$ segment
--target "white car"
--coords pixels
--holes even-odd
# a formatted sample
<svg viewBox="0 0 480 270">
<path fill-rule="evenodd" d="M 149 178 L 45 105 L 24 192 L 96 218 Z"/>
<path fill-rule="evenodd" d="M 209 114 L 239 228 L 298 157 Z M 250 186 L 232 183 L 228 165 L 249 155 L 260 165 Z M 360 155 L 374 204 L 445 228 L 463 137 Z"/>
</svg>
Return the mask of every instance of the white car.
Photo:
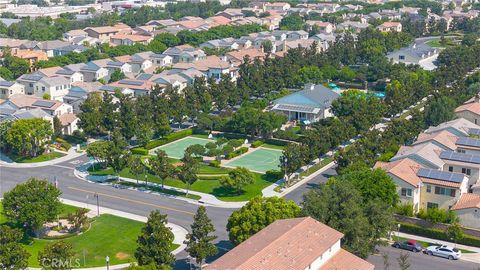
<svg viewBox="0 0 480 270">
<path fill-rule="evenodd" d="M 460 258 L 461 256 L 461 251 L 455 248 L 452 248 L 445 245 L 441 245 L 443 246 L 430 246 L 426 248 L 424 252 L 429 255 L 437 256 L 447 258 L 450 260 L 456 260 Z"/>
</svg>

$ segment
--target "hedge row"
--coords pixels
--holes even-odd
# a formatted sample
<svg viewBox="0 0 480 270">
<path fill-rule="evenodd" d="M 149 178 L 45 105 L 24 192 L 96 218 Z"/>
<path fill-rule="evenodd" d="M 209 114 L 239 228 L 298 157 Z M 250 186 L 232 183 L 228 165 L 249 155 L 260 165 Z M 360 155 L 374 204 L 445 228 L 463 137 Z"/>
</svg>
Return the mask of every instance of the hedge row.
<svg viewBox="0 0 480 270">
<path fill-rule="evenodd" d="M 131 153 L 133 154 L 140 155 L 148 155 L 149 153 L 149 151 L 147 149 L 140 147 L 136 148 L 131 149 Z"/>
<path fill-rule="evenodd" d="M 209 166 L 214 167 L 220 167 L 220 161 L 216 160 L 212 160 L 211 162 L 210 160 Z"/>
<path fill-rule="evenodd" d="M 284 141 L 271 138 L 269 139 L 265 139 L 264 142 L 265 143 L 273 145 L 282 146 L 286 146 L 290 143 L 288 141 Z"/>
<path fill-rule="evenodd" d="M 254 148 L 260 147 L 263 143 L 264 145 L 264 142 L 260 140 L 256 140 L 258 141 L 255 141 L 250 145 Z"/>
<path fill-rule="evenodd" d="M 400 223 L 400 231 L 406 233 L 435 239 L 447 241 L 451 242 L 452 240 L 446 235 L 444 231 L 437 229 L 421 227 L 417 225 L 406 223 Z M 480 247 L 480 238 L 472 236 L 466 235 L 460 240 L 457 240 L 457 243 L 470 246 Z"/>
<path fill-rule="evenodd" d="M 246 147 L 242 147 L 232 152 L 228 153 L 228 155 L 226 157 L 227 161 L 228 160 L 243 154 L 247 152 L 248 152 L 248 148 Z"/>
<path fill-rule="evenodd" d="M 159 139 L 153 140 L 146 144 L 145 149 L 150 150 L 157 147 L 174 141 L 185 137 L 191 136 L 193 133 L 192 129 L 186 129 L 173 133 L 169 134 Z"/>
</svg>

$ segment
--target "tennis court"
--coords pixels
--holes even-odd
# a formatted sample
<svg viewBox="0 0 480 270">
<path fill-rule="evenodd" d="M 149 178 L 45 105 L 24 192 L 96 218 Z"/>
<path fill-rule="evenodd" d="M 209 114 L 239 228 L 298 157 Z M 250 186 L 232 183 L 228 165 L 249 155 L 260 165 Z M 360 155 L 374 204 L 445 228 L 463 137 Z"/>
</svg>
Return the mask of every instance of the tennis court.
<svg viewBox="0 0 480 270">
<path fill-rule="evenodd" d="M 211 140 L 193 137 L 188 137 L 181 139 L 162 146 L 156 148 L 151 150 L 151 153 L 154 154 L 156 150 L 156 149 L 160 149 L 166 152 L 166 153 L 169 157 L 178 159 L 182 158 L 186 149 L 187 148 L 192 145 L 198 144 L 202 145 L 206 145 L 209 142 L 214 142 L 214 140 Z"/>
<path fill-rule="evenodd" d="M 269 170 L 279 170 L 280 161 L 279 160 L 280 156 L 282 156 L 282 151 L 273 149 L 269 149 L 260 147 L 256 150 L 252 152 L 246 154 L 232 161 L 225 164 L 226 167 L 244 167 L 250 170 L 258 172 L 265 172 Z"/>
</svg>

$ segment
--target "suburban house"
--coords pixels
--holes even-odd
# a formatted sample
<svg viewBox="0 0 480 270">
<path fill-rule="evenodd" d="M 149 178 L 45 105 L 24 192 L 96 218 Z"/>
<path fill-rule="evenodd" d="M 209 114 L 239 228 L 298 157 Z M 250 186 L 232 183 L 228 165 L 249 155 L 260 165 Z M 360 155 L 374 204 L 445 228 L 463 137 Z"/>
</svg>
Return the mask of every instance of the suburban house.
<svg viewBox="0 0 480 270">
<path fill-rule="evenodd" d="M 328 22 L 317 21 L 307 20 L 306 23 L 308 27 L 308 30 L 312 30 L 315 26 L 320 32 L 321 33 L 328 34 L 332 33 L 335 29 L 334 25 Z"/>
<path fill-rule="evenodd" d="M 36 74 L 22 74 L 18 79 L 17 77 L 16 82 L 23 85 L 24 86 L 25 94 L 29 95 L 33 95 L 35 91 L 34 84 L 40 80 L 44 76 Z"/>
<path fill-rule="evenodd" d="M 35 63 L 39 61 L 44 61 L 48 60 L 48 57 L 46 53 L 42 51 L 21 50 L 16 50 L 13 54 L 15 56 L 22 59 L 27 60 L 28 63 L 31 71 L 33 68 Z"/>
<path fill-rule="evenodd" d="M 17 94 L 25 94 L 25 89 L 24 85 L 18 83 L 13 81 L 0 81 L 0 99 L 7 99 L 11 96 Z"/>
<path fill-rule="evenodd" d="M 382 32 L 402 32 L 402 24 L 399 22 L 385 22 L 378 26 L 377 25 L 377 29 Z"/>
<path fill-rule="evenodd" d="M 455 113 L 457 117 L 466 119 L 467 120 L 475 124 L 480 124 L 480 93 L 476 95 L 475 96 L 475 97 L 467 101 L 462 105 L 455 109 Z"/>
<path fill-rule="evenodd" d="M 103 79 L 108 80 L 109 74 L 109 72 L 107 68 L 100 67 L 92 62 L 87 62 L 89 63 L 85 63 L 73 64 L 65 66 L 64 68 L 70 70 L 74 72 L 79 72 L 83 75 L 85 83 L 86 82 L 90 82 L 97 81 L 101 79 Z"/>
<path fill-rule="evenodd" d="M 444 167 L 445 163 L 440 159 L 439 154 L 443 149 L 440 147 L 432 143 L 426 143 L 410 146 L 401 146 L 396 155 L 389 160 L 394 161 L 406 158 L 409 158 L 420 164 L 424 167 L 429 168 L 440 170 Z"/>
<path fill-rule="evenodd" d="M 71 44 L 66 46 L 60 47 L 53 49 L 53 56 L 60 56 L 65 55 L 71 53 L 80 53 L 86 51 L 88 48 L 83 45 L 79 45 Z"/>
<path fill-rule="evenodd" d="M 291 7 L 289 3 L 283 2 L 276 2 L 272 3 L 265 3 L 264 6 L 264 10 L 267 11 L 272 11 L 281 13 L 284 12 L 288 11 Z"/>
<path fill-rule="evenodd" d="M 100 89 L 101 91 L 105 91 L 109 92 L 113 94 L 118 89 L 124 94 L 130 94 L 135 97 L 145 95 L 149 93 L 153 88 L 155 84 L 149 81 L 133 80 L 128 79 L 124 79 L 119 81 L 110 83 L 111 84 L 103 85 Z"/>
<path fill-rule="evenodd" d="M 334 100 L 340 97 L 338 93 L 321 85 L 306 84 L 304 90 L 296 92 L 273 101 L 273 108 L 270 110 L 284 114 L 288 117 L 288 121 L 300 121 L 306 124 L 308 124 L 319 121 L 321 119 L 333 116 L 330 106 Z"/>
<path fill-rule="evenodd" d="M 358 270 L 373 270 L 375 266 L 341 248 L 340 244 L 343 234 L 328 226 L 309 217 L 289 219 L 278 220 L 269 225 L 216 260 L 205 268 L 206 270 L 243 269 L 261 269 L 294 270 L 314 269 L 319 270 L 345 269 Z"/>
<path fill-rule="evenodd" d="M 264 59 L 266 55 L 267 54 L 263 52 L 263 50 L 255 48 L 248 48 L 250 49 L 245 49 L 236 51 L 232 51 L 225 53 L 226 62 L 227 61 L 233 63 L 234 66 L 238 66 L 243 63 L 245 57 L 248 57 L 250 61 L 252 61 L 256 59 Z"/>
<path fill-rule="evenodd" d="M 480 194 L 466 193 L 460 197 L 460 200 L 450 209 L 456 212 L 457 216 L 460 219 L 460 223 L 464 226 L 476 229 L 480 229 Z"/>
<path fill-rule="evenodd" d="M 153 66 L 158 67 L 171 66 L 173 63 L 173 58 L 170 56 L 162 54 L 153 54 L 150 56 L 150 60 L 152 61 Z"/>
<path fill-rule="evenodd" d="M 395 63 L 399 63 L 419 65 L 426 70 L 432 70 L 436 68 L 435 62 L 438 57 L 439 53 L 438 49 L 429 46 L 424 44 L 418 44 L 414 43 L 412 46 L 403 48 L 389 53 L 388 52 L 387 57 Z"/>
<path fill-rule="evenodd" d="M 61 102 L 63 96 L 67 94 L 67 93 L 70 88 L 70 80 L 64 77 L 60 76 L 55 76 L 53 77 L 44 77 L 37 81 L 34 85 L 35 90 L 34 94 L 38 97 L 45 97 L 46 94 L 50 96 L 50 99 L 55 100 L 60 100 Z"/>
<path fill-rule="evenodd" d="M 70 80 L 71 83 L 82 81 L 83 81 L 83 74 L 79 72 L 74 71 L 60 67 L 56 66 L 57 67 L 53 67 L 40 69 L 33 73 L 34 74 L 39 75 L 43 77 L 50 77 L 61 76 L 66 78 Z"/>
<path fill-rule="evenodd" d="M 195 69 L 202 72 L 206 76 L 209 78 L 213 78 L 219 80 L 223 74 L 228 74 L 232 78 L 236 78 L 236 68 L 233 68 L 229 62 L 224 61 L 217 56 L 213 55 L 204 58 L 206 59 L 199 60 L 195 62 L 185 63 L 186 62 L 181 63 L 177 63 L 172 66 L 172 70 L 182 70 Z"/>
<path fill-rule="evenodd" d="M 231 20 L 234 20 L 239 19 L 244 17 L 244 14 L 243 14 L 241 9 L 228 8 L 215 14 L 217 16 L 222 16 L 227 18 Z"/>
<path fill-rule="evenodd" d="M 88 35 L 88 36 L 99 39 L 103 42 L 108 42 L 110 39 L 110 37 L 116 34 L 128 34 L 132 32 L 132 29 L 128 26 L 124 24 L 117 24 L 113 26 L 91 27 L 85 28 L 84 30 Z"/>
<path fill-rule="evenodd" d="M 67 135 L 72 135 L 75 130 L 78 130 L 78 126 L 79 118 L 73 113 L 67 113 L 59 116 L 58 117 L 62 126 L 62 134 Z"/>
<path fill-rule="evenodd" d="M 50 41 L 45 41 L 37 43 L 33 48 L 33 50 L 37 50 L 45 52 L 47 55 L 47 57 L 51 57 L 55 56 L 54 54 L 54 50 L 60 48 L 65 47 L 71 45 L 69 42 L 57 40 L 54 40 Z"/>
<path fill-rule="evenodd" d="M 110 42 L 115 45 L 128 45 L 141 44 L 146 45 L 152 41 L 153 40 L 153 36 L 142 35 L 132 34 L 116 34 L 110 37 Z"/>
<path fill-rule="evenodd" d="M 52 117 L 55 116 L 59 116 L 63 114 L 72 113 L 72 107 L 69 105 L 59 101 L 55 100 L 45 100 L 39 97 L 17 94 L 18 95 L 13 95 L 6 101 L 1 105 L 9 105 L 13 106 L 16 110 L 23 110 L 40 109 L 42 110 Z"/>
<path fill-rule="evenodd" d="M 397 186 L 397 190 L 402 203 L 412 203 L 415 212 L 425 208 L 437 208 L 448 209 L 454 205 L 460 199 L 461 195 L 468 192 L 468 178 L 465 174 L 446 171 L 442 171 L 423 167 L 419 164 L 408 158 L 389 162 L 377 162 L 374 168 L 379 168 L 385 170 L 392 178 Z"/>
<path fill-rule="evenodd" d="M 171 47 L 164 51 L 163 54 L 172 57 L 172 62 L 175 63 L 189 63 L 197 61 L 206 58 L 206 55 L 204 51 L 198 48 L 195 48 L 189 45 L 180 45 L 175 47 Z"/>
<path fill-rule="evenodd" d="M 63 39 L 69 42 L 70 42 L 74 39 L 78 37 L 87 37 L 88 35 L 88 33 L 81 29 L 76 29 L 68 31 L 63 34 Z"/>
<path fill-rule="evenodd" d="M 472 122 L 467 120 L 463 118 L 458 118 L 447 122 L 445 122 L 433 127 L 429 127 L 425 132 L 426 133 L 434 133 L 440 131 L 445 130 L 456 136 L 460 137 L 465 136 L 469 136 L 471 132 L 475 130 L 480 129 L 480 126 L 477 125 Z"/>
<path fill-rule="evenodd" d="M 116 61 L 128 63 L 131 67 L 131 72 L 136 73 L 140 73 L 138 72 L 144 71 L 152 67 L 153 63 L 152 64 L 151 56 L 155 54 L 151 51 L 147 51 L 147 52 L 136 53 L 136 54 L 130 56 L 130 55 L 119 56 L 114 58 Z"/>
<path fill-rule="evenodd" d="M 370 26 L 368 23 L 364 23 L 355 21 L 346 21 L 337 25 L 337 29 L 340 30 L 345 31 L 349 31 L 354 33 L 358 33 L 367 28 Z"/>
</svg>

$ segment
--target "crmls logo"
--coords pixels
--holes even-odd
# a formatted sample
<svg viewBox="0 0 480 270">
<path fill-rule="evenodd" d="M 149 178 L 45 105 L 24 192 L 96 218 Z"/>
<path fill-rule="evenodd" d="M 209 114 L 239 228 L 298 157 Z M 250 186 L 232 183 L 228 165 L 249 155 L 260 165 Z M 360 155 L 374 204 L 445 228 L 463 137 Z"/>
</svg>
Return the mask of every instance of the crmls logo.
<svg viewBox="0 0 480 270">
<path fill-rule="evenodd" d="M 42 267 L 47 268 L 63 268 L 65 269 L 78 268 L 81 266 L 80 261 L 80 259 L 71 259 L 67 260 L 59 259 L 52 259 L 44 258 L 41 263 Z"/>
</svg>

